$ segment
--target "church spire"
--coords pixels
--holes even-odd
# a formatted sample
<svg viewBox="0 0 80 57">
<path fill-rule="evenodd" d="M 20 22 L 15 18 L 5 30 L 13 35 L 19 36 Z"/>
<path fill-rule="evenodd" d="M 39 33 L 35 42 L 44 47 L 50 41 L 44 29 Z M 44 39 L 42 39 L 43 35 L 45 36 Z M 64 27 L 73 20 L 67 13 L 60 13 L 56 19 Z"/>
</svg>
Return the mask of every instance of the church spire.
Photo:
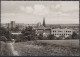
<svg viewBox="0 0 80 57">
<path fill-rule="evenodd" d="M 43 17 L 43 26 L 45 27 L 46 26 L 45 23 L 45 17 Z"/>
</svg>

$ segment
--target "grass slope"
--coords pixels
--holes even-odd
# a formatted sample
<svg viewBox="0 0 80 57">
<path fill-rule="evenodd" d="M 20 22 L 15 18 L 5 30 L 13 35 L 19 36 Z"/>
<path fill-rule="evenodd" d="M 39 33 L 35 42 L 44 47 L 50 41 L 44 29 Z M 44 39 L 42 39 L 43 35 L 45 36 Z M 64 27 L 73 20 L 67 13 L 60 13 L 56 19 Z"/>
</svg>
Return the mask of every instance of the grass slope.
<svg viewBox="0 0 80 57">
<path fill-rule="evenodd" d="M 16 43 L 15 42 L 14 47 L 17 52 L 18 50 L 19 56 L 79 56 L 79 40 L 39 40 L 38 41 L 34 41 L 20 42 Z M 7 44 L 9 43 L 1 42 L 1 56 L 13 56 L 12 52 L 9 45 Z"/>
<path fill-rule="evenodd" d="M 46 43 L 38 42 L 40 43 L 32 41 L 27 41 L 29 42 L 23 42 L 17 43 L 15 44 L 15 48 L 18 52 L 20 55 L 21 56 L 79 56 L 79 48 L 75 48 L 66 46 L 58 45 L 55 44 L 54 46 L 54 44 L 52 45 Z M 68 45 L 70 45 L 69 42 Z M 59 43 L 60 43 L 60 42 L 59 41 Z M 78 45 L 78 42 L 77 43 Z M 63 44 L 64 44 L 64 43 L 63 42 Z"/>
</svg>

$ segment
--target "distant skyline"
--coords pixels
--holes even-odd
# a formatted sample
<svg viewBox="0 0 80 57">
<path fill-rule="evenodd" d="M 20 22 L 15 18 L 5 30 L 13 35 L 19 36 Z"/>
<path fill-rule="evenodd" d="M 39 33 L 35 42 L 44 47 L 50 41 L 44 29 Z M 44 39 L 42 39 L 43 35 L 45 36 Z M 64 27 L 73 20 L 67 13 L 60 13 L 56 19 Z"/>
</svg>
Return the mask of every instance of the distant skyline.
<svg viewBox="0 0 80 57">
<path fill-rule="evenodd" d="M 15 21 L 17 23 L 33 24 L 37 24 L 39 22 L 43 23 L 43 17 L 45 17 L 45 20 L 46 24 L 79 24 L 79 1 L 1 1 L 1 23 L 10 23 L 10 21 Z"/>
</svg>

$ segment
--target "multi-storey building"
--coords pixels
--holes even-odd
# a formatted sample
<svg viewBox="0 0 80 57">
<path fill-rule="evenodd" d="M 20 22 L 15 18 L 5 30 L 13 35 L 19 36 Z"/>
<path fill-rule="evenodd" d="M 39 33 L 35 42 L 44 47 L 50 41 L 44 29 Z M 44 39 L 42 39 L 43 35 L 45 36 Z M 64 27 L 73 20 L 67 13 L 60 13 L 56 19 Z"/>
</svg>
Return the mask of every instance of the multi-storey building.
<svg viewBox="0 0 80 57">
<path fill-rule="evenodd" d="M 51 29 L 51 34 L 52 34 L 57 37 L 62 36 L 68 37 L 68 36 L 72 35 L 73 31 L 74 30 L 70 29 L 64 28 L 66 29 Z"/>
<path fill-rule="evenodd" d="M 15 28 L 15 21 L 11 21 L 11 27 L 12 29 Z"/>
</svg>

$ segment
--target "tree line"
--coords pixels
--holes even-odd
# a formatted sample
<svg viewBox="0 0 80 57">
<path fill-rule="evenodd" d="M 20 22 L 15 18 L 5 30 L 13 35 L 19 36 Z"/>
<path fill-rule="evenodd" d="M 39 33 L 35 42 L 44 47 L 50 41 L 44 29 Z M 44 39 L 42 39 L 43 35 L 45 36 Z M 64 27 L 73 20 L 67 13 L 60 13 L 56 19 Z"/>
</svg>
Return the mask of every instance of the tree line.
<svg viewBox="0 0 80 57">
<path fill-rule="evenodd" d="M 44 35 L 42 34 L 37 35 L 35 32 L 36 32 L 34 28 L 33 30 L 33 27 L 29 26 L 27 27 L 20 32 L 23 34 L 19 35 L 12 35 L 10 31 L 9 30 L 2 27 L 1 28 L 0 32 L 1 30 L 1 39 L 0 40 L 3 41 L 11 41 L 11 39 L 15 39 L 17 43 L 18 42 L 26 41 L 37 40 L 61 40 L 65 37 L 64 36 L 56 37 L 52 34 L 51 34 L 46 37 L 42 36 Z M 78 39 L 79 37 L 79 35 L 77 33 L 73 32 L 73 34 L 66 38 L 64 39 Z M 12 30 L 18 31 L 19 30 L 15 28 L 15 29 Z"/>
</svg>

